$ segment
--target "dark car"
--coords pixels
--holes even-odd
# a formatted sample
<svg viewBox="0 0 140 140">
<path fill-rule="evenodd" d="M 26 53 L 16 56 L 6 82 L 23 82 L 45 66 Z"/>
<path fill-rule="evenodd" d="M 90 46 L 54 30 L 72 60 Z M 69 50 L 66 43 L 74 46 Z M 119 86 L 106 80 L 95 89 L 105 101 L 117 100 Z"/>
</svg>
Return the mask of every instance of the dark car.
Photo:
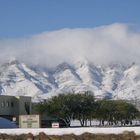
<svg viewBox="0 0 140 140">
<path fill-rule="evenodd" d="M 17 128 L 17 127 L 16 123 L 4 118 L 0 117 L 0 129 L 3 128 Z"/>
<path fill-rule="evenodd" d="M 69 126 L 63 119 L 57 118 L 46 118 L 48 119 L 41 120 L 41 127 L 44 128 L 51 128 L 53 123 L 58 123 L 60 128 L 68 127 Z"/>
</svg>

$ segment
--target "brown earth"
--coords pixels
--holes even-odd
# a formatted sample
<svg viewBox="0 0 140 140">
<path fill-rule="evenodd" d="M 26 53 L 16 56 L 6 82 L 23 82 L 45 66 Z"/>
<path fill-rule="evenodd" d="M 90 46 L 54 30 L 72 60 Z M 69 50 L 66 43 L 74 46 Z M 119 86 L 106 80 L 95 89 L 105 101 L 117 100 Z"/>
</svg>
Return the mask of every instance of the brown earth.
<svg viewBox="0 0 140 140">
<path fill-rule="evenodd" d="M 113 134 L 99 134 L 85 133 L 81 135 L 68 134 L 60 136 L 52 135 L 51 136 L 44 134 L 46 133 L 40 132 L 39 135 L 35 136 L 33 136 L 30 132 L 29 134 L 15 135 L 0 134 L 0 140 L 140 140 L 140 136 L 136 136 L 136 135 L 133 131 L 131 132 L 125 131 L 121 134 L 117 134 L 119 135 Z"/>
</svg>

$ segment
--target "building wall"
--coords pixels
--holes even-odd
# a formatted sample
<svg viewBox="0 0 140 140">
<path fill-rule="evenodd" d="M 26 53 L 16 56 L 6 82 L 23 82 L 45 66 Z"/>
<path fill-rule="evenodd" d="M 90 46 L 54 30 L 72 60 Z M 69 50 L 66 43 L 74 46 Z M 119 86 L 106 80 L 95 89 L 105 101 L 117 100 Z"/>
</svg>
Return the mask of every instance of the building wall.
<svg viewBox="0 0 140 140">
<path fill-rule="evenodd" d="M 0 95 L 0 115 L 14 115 L 17 113 L 15 112 L 16 108 L 14 108 L 18 106 L 16 104 L 15 106 L 15 101 L 13 96 L 6 96 Z"/>
<path fill-rule="evenodd" d="M 13 96 L 0 95 L 0 116 L 13 116 L 24 115 L 28 114 L 27 111 L 27 106 L 29 106 L 29 110 L 31 114 L 31 97 L 25 97 L 21 96 L 17 97 Z M 25 105 L 26 104 L 28 105 Z"/>
<path fill-rule="evenodd" d="M 19 115 L 21 115 L 30 114 L 31 112 L 31 97 L 24 96 L 20 96 L 19 99 Z"/>
</svg>

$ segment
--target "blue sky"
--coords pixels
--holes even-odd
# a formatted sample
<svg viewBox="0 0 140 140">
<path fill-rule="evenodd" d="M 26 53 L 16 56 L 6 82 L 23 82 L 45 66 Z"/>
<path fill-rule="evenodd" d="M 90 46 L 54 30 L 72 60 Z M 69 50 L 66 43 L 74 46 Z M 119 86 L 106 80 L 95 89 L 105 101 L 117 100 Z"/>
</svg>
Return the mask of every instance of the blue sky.
<svg viewBox="0 0 140 140">
<path fill-rule="evenodd" d="M 55 30 L 65 28 L 92 28 L 97 26 L 106 25 L 114 23 L 122 23 L 131 24 L 139 27 L 140 21 L 140 0 L 0 0 L 0 38 L 14 38 L 25 37 L 43 32 Z"/>
</svg>

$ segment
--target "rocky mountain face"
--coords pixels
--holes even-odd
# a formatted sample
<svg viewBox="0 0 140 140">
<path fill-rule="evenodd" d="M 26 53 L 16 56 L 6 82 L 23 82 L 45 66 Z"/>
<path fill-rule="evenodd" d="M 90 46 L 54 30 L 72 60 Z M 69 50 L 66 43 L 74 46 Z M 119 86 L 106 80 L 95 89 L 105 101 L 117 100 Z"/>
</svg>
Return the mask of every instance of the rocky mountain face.
<svg viewBox="0 0 140 140">
<path fill-rule="evenodd" d="M 27 96 L 31 96 L 35 99 L 42 99 L 61 93 L 76 92 L 76 93 L 84 91 L 92 91 L 96 98 L 104 98 L 127 99 L 133 99 L 137 98 L 140 99 L 140 65 L 134 64 L 128 65 L 124 65 L 116 63 L 111 64 L 107 65 L 97 65 L 90 63 L 86 60 L 77 62 L 72 64 L 71 65 L 67 63 L 63 63 L 52 69 L 42 68 L 38 66 L 34 67 L 27 66 L 26 64 L 21 63 L 16 60 L 14 60 L 1 66 L 0 67 L 0 94 L 5 95 L 13 95 L 15 96 L 20 95 Z"/>
</svg>

